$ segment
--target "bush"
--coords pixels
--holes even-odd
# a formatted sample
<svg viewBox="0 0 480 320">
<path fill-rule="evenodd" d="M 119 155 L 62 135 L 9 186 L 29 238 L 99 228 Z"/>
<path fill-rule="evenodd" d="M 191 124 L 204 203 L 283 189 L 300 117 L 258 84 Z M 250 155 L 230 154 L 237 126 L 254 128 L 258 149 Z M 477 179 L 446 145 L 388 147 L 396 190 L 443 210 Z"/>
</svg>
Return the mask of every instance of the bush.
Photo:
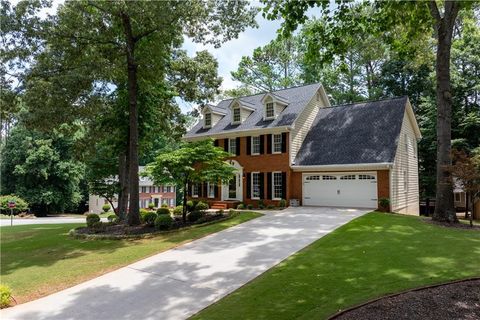
<svg viewBox="0 0 480 320">
<path fill-rule="evenodd" d="M 12 294 L 11 290 L 8 286 L 4 285 L 0 285 L 0 308 L 5 308 L 9 306 L 12 298 Z"/>
<path fill-rule="evenodd" d="M 241 205 L 240 203 L 237 207 L 238 210 L 242 210 L 245 209 L 245 205 L 241 203 Z"/>
<path fill-rule="evenodd" d="M 148 208 L 152 210 L 152 209 L 156 208 L 155 207 L 154 203 L 150 202 L 148 205 Z"/>
<path fill-rule="evenodd" d="M 93 228 L 96 223 L 100 222 L 100 218 L 99 215 L 95 214 L 88 214 L 86 217 L 86 221 L 87 227 L 92 228 Z"/>
<path fill-rule="evenodd" d="M 195 210 L 196 211 L 193 211 L 187 215 L 187 220 L 190 222 L 195 222 L 201 218 L 205 216 L 205 214 L 204 212 Z"/>
<path fill-rule="evenodd" d="M 389 198 L 380 198 L 379 201 L 379 208 L 380 210 L 385 212 L 388 211 L 390 205 L 390 201 Z"/>
<path fill-rule="evenodd" d="M 1 212 L 6 214 L 10 214 L 10 210 L 8 207 L 8 203 L 9 201 L 13 201 L 17 204 L 16 205 L 15 209 L 13 210 L 14 214 L 25 211 L 28 209 L 28 204 L 26 201 L 19 197 L 14 195 L 3 195 L 5 196 L 0 196 L 0 208 Z"/>
<path fill-rule="evenodd" d="M 148 210 L 143 208 L 142 208 L 139 210 L 140 216 L 141 216 L 151 211 Z"/>
<path fill-rule="evenodd" d="M 252 210 L 253 209 L 253 205 L 252 204 L 248 204 L 247 207 L 247 209 Z"/>
<path fill-rule="evenodd" d="M 274 205 L 269 205 L 268 204 L 267 209 L 274 209 L 275 208 Z"/>
<path fill-rule="evenodd" d="M 196 204 L 195 209 L 197 211 L 204 211 L 209 209 L 209 207 L 207 203 L 201 201 Z"/>
<path fill-rule="evenodd" d="M 118 222 L 118 217 L 114 214 L 110 215 L 107 217 L 107 219 L 110 223 L 111 222 Z"/>
<path fill-rule="evenodd" d="M 176 206 L 173 211 L 174 215 L 182 215 L 183 213 L 183 206 L 181 205 L 177 206 Z"/>
<path fill-rule="evenodd" d="M 102 221 L 98 221 L 93 223 L 92 223 L 90 228 L 95 229 L 98 231 L 99 231 L 103 230 L 105 226 Z"/>
<path fill-rule="evenodd" d="M 170 210 L 167 208 L 160 208 L 158 209 L 157 210 L 157 214 L 160 215 L 170 215 Z"/>
<path fill-rule="evenodd" d="M 261 209 L 265 209 L 265 206 L 263 204 L 259 204 L 258 208 Z"/>
<path fill-rule="evenodd" d="M 149 226 L 154 226 L 156 218 L 158 217 L 156 213 L 154 212 L 149 212 L 141 216 L 143 223 L 144 223 Z"/>
<path fill-rule="evenodd" d="M 195 204 L 192 200 L 188 200 L 190 201 L 187 201 L 186 206 L 187 204 L 187 211 L 189 212 L 193 211 Z"/>
<path fill-rule="evenodd" d="M 286 204 L 286 200 L 285 199 L 281 199 L 279 202 L 279 207 L 281 208 L 285 208 L 287 203 Z"/>
<path fill-rule="evenodd" d="M 165 203 L 164 202 L 161 206 L 161 208 L 168 208 L 168 205 Z"/>
<path fill-rule="evenodd" d="M 236 211 L 234 209 L 230 209 L 229 211 L 229 215 L 237 214 L 236 213 Z"/>
<path fill-rule="evenodd" d="M 105 213 L 109 211 L 111 207 L 109 204 L 104 204 L 102 207 L 103 212 L 105 212 Z"/>
<path fill-rule="evenodd" d="M 158 215 L 154 221 L 154 225 L 156 229 L 161 230 L 168 230 L 172 226 L 174 221 L 170 216 L 171 215 L 162 214 L 160 215 Z"/>
<path fill-rule="evenodd" d="M 263 199 L 260 199 L 258 202 L 258 207 L 263 209 L 265 207 L 265 203 L 264 203 Z"/>
<path fill-rule="evenodd" d="M 221 209 L 217 211 L 216 214 L 221 215 L 225 214 L 224 213 L 224 211 L 225 210 Z"/>
</svg>

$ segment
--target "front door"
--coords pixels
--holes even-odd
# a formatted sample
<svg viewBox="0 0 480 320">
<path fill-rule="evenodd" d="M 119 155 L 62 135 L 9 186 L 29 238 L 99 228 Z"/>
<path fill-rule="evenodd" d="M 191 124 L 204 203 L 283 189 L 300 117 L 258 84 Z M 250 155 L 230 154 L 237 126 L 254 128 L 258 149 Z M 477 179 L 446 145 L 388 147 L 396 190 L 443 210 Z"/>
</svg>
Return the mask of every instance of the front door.
<svg viewBox="0 0 480 320">
<path fill-rule="evenodd" d="M 237 182 L 236 175 L 229 181 L 228 186 L 228 198 L 231 199 L 237 199 Z"/>
<path fill-rule="evenodd" d="M 235 168 L 235 173 L 231 179 L 226 183 L 222 183 L 222 195 L 221 200 L 233 200 L 242 201 L 243 194 L 242 189 L 243 191 L 243 184 L 242 179 L 243 173 L 243 169 L 240 165 L 236 160 L 228 160 L 228 163 Z"/>
</svg>

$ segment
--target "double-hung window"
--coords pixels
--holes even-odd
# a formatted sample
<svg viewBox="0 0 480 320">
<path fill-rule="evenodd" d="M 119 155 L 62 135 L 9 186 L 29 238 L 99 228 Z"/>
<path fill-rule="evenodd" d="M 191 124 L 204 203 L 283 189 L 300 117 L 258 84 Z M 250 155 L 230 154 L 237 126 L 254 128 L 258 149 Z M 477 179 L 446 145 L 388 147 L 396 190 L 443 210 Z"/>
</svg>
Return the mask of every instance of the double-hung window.
<svg viewBox="0 0 480 320">
<path fill-rule="evenodd" d="M 141 187 L 141 192 L 143 193 L 147 193 L 146 187 Z"/>
<path fill-rule="evenodd" d="M 216 187 L 214 183 L 212 183 L 208 182 L 207 185 L 208 198 L 215 198 L 215 187 Z"/>
<path fill-rule="evenodd" d="M 205 113 L 205 127 L 210 127 L 211 125 L 211 113 Z"/>
<path fill-rule="evenodd" d="M 281 199 L 283 195 L 283 188 L 282 173 L 280 172 L 274 172 L 272 177 L 273 179 L 273 199 Z"/>
<path fill-rule="evenodd" d="M 273 140 L 273 153 L 281 153 L 282 151 L 282 134 L 273 134 L 272 138 Z"/>
<path fill-rule="evenodd" d="M 171 186 L 167 186 L 166 188 L 166 192 L 171 192 Z"/>
<path fill-rule="evenodd" d="M 241 118 L 240 107 L 239 109 L 238 107 L 233 109 L 233 123 L 239 123 L 241 122 Z"/>
<path fill-rule="evenodd" d="M 196 183 L 195 182 L 192 186 L 192 197 L 198 197 L 199 195 L 199 185 Z"/>
<path fill-rule="evenodd" d="M 273 102 L 271 102 L 266 104 L 266 118 L 273 118 L 274 116 L 274 106 Z"/>
<path fill-rule="evenodd" d="M 260 197 L 261 192 L 260 191 L 260 173 L 258 172 L 253 172 L 251 181 L 252 185 L 251 184 L 252 196 L 251 194 L 252 199 L 259 199 Z"/>
<path fill-rule="evenodd" d="M 259 155 L 260 153 L 260 136 L 253 136 L 251 142 L 251 154 L 254 155 Z"/>
<path fill-rule="evenodd" d="M 229 152 L 233 154 L 236 154 L 237 153 L 237 149 L 236 140 L 234 137 L 233 139 L 229 139 Z"/>
</svg>

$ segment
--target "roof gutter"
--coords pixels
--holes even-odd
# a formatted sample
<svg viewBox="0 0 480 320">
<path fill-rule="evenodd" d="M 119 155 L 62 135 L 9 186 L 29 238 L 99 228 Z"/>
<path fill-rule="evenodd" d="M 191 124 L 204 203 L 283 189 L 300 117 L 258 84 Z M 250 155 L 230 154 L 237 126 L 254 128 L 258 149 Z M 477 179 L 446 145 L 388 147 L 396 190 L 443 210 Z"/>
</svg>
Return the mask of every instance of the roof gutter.
<svg viewBox="0 0 480 320">
<path fill-rule="evenodd" d="M 388 162 L 386 163 L 370 163 L 348 164 L 344 164 L 322 165 L 311 165 L 301 166 L 293 165 L 291 166 L 292 170 L 297 172 L 314 171 L 331 171 L 354 170 L 375 170 L 390 169 L 393 167 L 393 163 Z"/>
<path fill-rule="evenodd" d="M 234 130 L 230 132 L 209 133 L 201 134 L 197 134 L 193 136 L 183 136 L 182 139 L 186 141 L 191 141 L 203 139 L 210 137 L 214 138 L 217 137 L 222 137 L 226 138 L 231 137 L 235 137 L 247 135 L 254 135 L 259 134 L 257 135 L 272 133 L 278 133 L 292 130 L 292 126 L 281 126 L 277 127 L 253 129 Z"/>
</svg>

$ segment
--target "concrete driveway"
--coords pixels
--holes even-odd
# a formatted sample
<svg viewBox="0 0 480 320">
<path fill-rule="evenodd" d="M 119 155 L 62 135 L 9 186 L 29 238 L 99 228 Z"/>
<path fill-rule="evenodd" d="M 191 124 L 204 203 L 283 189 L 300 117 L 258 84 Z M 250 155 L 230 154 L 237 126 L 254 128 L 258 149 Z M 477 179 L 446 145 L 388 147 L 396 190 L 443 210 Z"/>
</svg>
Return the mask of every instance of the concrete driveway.
<svg viewBox="0 0 480 320">
<path fill-rule="evenodd" d="M 302 207 L 304 208 L 291 208 L 278 212 L 268 213 L 264 216 L 151 257 L 73 287 L 34 301 L 0 311 L 1 319 L 56 319 L 60 320 L 77 319 L 185 319 L 225 296 L 261 274 L 294 253 L 340 226 L 369 211 L 352 209 Z"/>
</svg>

